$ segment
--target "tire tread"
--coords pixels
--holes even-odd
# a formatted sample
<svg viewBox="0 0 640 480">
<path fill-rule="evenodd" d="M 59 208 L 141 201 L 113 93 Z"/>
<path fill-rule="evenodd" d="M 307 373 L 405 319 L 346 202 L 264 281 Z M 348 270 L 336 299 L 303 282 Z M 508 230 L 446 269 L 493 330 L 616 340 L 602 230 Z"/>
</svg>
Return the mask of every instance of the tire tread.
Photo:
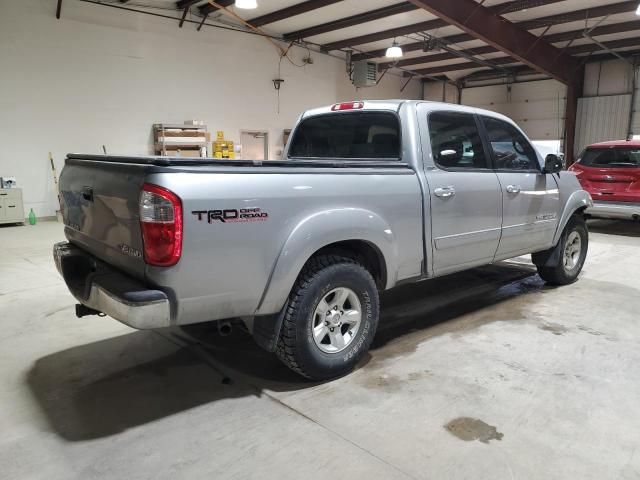
<svg viewBox="0 0 640 480">
<path fill-rule="evenodd" d="M 326 254 L 311 258 L 303 268 L 296 281 L 288 300 L 281 330 L 276 349 L 276 355 L 284 364 L 297 373 L 307 378 L 311 378 L 311 376 L 304 368 L 297 359 L 295 348 L 296 342 L 296 330 L 295 315 L 304 295 L 306 295 L 307 291 L 321 271 L 334 265 L 341 264 L 347 264 L 358 265 L 370 275 L 368 271 L 358 262 L 352 258 L 334 254 Z"/>
</svg>

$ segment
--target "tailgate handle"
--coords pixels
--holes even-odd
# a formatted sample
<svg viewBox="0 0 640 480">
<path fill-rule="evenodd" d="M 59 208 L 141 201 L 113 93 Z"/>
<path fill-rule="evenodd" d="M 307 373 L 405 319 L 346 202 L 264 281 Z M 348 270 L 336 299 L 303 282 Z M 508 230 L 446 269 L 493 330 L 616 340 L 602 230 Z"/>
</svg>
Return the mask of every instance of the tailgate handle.
<svg viewBox="0 0 640 480">
<path fill-rule="evenodd" d="M 93 189 L 90 187 L 86 186 L 82 188 L 82 198 L 90 202 L 93 202 Z"/>
</svg>

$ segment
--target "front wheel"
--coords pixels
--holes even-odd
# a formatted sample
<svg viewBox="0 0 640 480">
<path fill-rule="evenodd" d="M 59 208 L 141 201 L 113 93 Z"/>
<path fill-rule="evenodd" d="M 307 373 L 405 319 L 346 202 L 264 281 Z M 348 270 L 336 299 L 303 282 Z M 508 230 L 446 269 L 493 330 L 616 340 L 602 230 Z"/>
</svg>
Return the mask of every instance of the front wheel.
<svg viewBox="0 0 640 480">
<path fill-rule="evenodd" d="M 301 375 L 314 380 L 325 380 L 343 375 L 352 370 L 369 348 L 377 327 L 379 312 L 379 303 L 377 287 L 371 275 L 363 266 L 351 259 L 336 255 L 323 255 L 311 259 L 301 273 L 290 295 L 276 351 L 279 358 L 289 367 Z"/>
<path fill-rule="evenodd" d="M 553 255 L 555 264 L 549 266 L 547 262 L 543 265 L 537 265 L 537 269 L 541 278 L 550 284 L 557 285 L 564 285 L 572 283 L 576 280 L 582 269 L 586 258 L 588 247 L 588 233 L 585 221 L 581 216 L 574 215 L 569 221 L 556 249 L 559 249 L 556 255 Z"/>
</svg>

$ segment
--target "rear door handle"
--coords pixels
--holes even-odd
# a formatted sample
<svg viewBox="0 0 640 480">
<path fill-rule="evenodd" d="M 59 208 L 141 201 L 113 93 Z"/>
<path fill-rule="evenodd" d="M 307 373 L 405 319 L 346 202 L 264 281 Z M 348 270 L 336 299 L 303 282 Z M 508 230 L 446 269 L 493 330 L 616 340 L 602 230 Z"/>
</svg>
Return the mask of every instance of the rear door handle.
<svg viewBox="0 0 640 480">
<path fill-rule="evenodd" d="M 442 198 L 448 198 L 454 196 L 456 192 L 455 193 L 455 188 L 452 186 L 449 186 L 445 187 L 440 187 L 435 189 L 434 192 L 435 196 Z"/>
<path fill-rule="evenodd" d="M 506 191 L 509 193 L 513 194 L 517 194 L 521 192 L 521 186 L 519 185 L 509 185 L 506 187 Z"/>
</svg>

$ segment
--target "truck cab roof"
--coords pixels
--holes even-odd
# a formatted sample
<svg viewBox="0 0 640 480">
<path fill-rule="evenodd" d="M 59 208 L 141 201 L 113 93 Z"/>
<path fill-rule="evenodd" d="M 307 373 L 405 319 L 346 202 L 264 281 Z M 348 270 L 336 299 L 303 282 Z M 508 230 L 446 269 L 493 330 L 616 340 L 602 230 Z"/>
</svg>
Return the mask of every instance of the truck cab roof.
<svg viewBox="0 0 640 480">
<path fill-rule="evenodd" d="M 387 99 L 389 100 L 353 100 L 307 110 L 301 115 L 300 120 L 317 115 L 355 111 L 378 110 L 386 110 L 398 112 L 404 107 L 410 107 L 415 108 L 420 104 L 427 104 L 431 106 L 433 110 L 454 110 L 460 112 L 465 112 L 497 118 L 506 121 L 510 123 L 514 123 L 512 119 L 501 114 L 491 111 L 469 106 L 457 104 L 424 100 Z"/>
</svg>

